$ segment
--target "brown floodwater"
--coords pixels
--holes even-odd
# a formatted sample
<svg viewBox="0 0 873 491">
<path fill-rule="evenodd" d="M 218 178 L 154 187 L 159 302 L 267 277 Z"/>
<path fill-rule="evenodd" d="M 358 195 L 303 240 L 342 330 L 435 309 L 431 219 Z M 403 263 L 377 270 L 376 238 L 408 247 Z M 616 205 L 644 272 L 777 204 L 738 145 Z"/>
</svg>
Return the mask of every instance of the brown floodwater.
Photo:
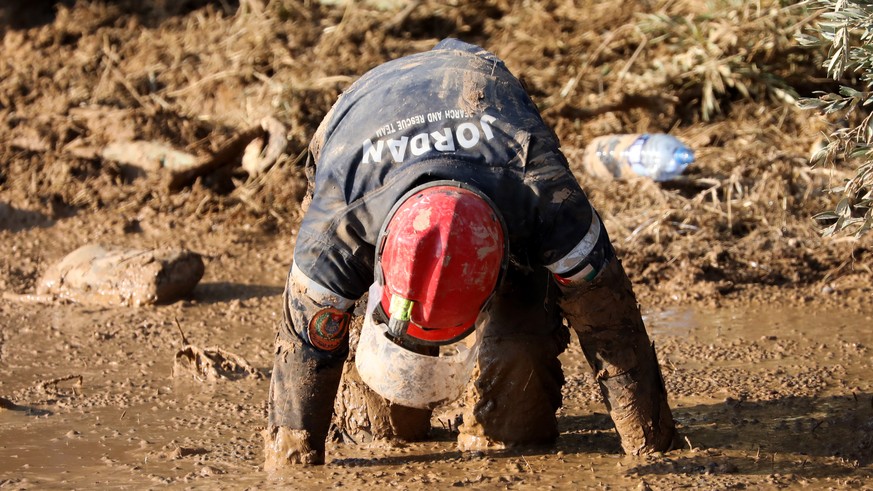
<svg viewBox="0 0 873 491">
<path fill-rule="evenodd" d="M 674 310 L 647 314 L 647 323 L 657 345 L 674 414 L 680 426 L 682 446 L 665 454 L 640 458 L 624 457 L 578 345 L 573 345 L 562 357 L 567 379 L 559 422 L 562 436 L 554 446 L 465 454 L 454 449 L 456 406 L 436 410 L 431 441 L 421 443 L 350 445 L 330 442 L 326 466 L 306 467 L 279 477 L 263 474 L 260 430 L 264 423 L 268 377 L 210 382 L 171 377 L 174 354 L 181 346 L 180 326 L 188 342 L 202 347 L 217 346 L 242 356 L 266 376 L 270 365 L 279 288 L 261 287 L 244 300 L 213 300 L 219 285 L 198 286 L 200 300 L 138 309 L 0 303 L 0 396 L 9 401 L 0 412 L 0 487 L 13 489 L 62 488 L 146 488 L 165 484 L 230 489 L 274 487 L 309 488 L 348 487 L 354 489 L 452 487 L 479 489 L 636 489 L 847 488 L 873 488 L 873 369 L 869 348 L 873 343 L 872 314 L 845 310 L 818 311 L 811 305 L 800 308 L 763 307 L 746 309 Z"/>
</svg>

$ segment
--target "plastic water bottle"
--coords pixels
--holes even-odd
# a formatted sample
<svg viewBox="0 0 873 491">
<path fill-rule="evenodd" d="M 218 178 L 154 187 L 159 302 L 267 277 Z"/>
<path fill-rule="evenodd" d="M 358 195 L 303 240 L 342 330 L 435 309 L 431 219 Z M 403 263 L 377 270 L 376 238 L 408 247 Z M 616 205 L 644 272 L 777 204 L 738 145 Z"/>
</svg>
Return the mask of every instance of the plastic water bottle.
<svg viewBox="0 0 873 491">
<path fill-rule="evenodd" d="M 583 156 L 583 166 L 589 174 L 604 178 L 621 178 L 636 175 L 650 178 L 656 181 L 667 181 L 680 175 L 694 160 L 694 154 L 692 150 L 675 137 L 667 134 L 627 134 L 625 135 L 609 135 L 596 138 L 586 147 Z"/>
</svg>

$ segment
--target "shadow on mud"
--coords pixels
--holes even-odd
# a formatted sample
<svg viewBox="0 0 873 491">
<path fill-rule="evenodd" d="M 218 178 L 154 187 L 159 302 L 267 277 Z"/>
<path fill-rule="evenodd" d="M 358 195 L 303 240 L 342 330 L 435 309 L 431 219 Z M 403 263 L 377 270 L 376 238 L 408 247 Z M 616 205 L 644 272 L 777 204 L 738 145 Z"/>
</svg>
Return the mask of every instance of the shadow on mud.
<svg viewBox="0 0 873 491">
<path fill-rule="evenodd" d="M 680 436 L 687 450 L 693 449 L 691 453 L 675 458 L 668 452 L 665 459 L 630 469 L 628 474 L 708 474 L 735 473 L 752 474 L 791 473 L 807 477 L 831 477 L 848 474 L 851 467 L 862 467 L 873 463 L 873 394 L 855 394 L 851 396 L 824 397 L 820 398 L 797 397 L 768 401 L 729 401 L 723 404 L 679 408 L 674 411 L 676 420 L 681 423 Z M 738 452 L 746 455 L 742 457 L 734 456 Z M 818 459 L 814 465 L 810 465 L 813 458 Z"/>
<path fill-rule="evenodd" d="M 53 414 L 51 411 L 34 407 L 22 405 L 19 405 L 3 397 L 0 397 L 0 410 L 14 411 L 18 411 L 30 416 L 48 416 Z"/>
<path fill-rule="evenodd" d="M 737 474 L 742 475 L 794 475 L 806 478 L 847 476 L 853 469 L 873 464 L 873 393 L 848 396 L 814 398 L 800 397 L 758 402 L 730 400 L 726 403 L 676 408 L 673 414 L 680 425 L 677 449 L 666 453 L 661 457 L 640 459 L 626 470 L 627 475 L 638 476 L 675 474 L 690 475 Z M 606 414 L 595 413 L 590 415 L 559 417 L 560 436 L 555 445 L 521 447 L 483 453 L 441 452 L 415 455 L 336 459 L 331 463 L 345 467 L 364 467 L 452 461 L 488 457 L 510 457 L 547 455 L 562 452 L 566 455 L 581 454 L 619 455 L 621 451 L 618 436 L 614 433 L 611 421 Z M 428 440 L 453 441 L 458 433 L 436 428 Z"/>
<path fill-rule="evenodd" d="M 856 460 L 862 465 L 873 463 L 873 394 L 855 394 L 851 396 L 821 397 L 792 397 L 769 401 L 730 401 L 724 404 L 694 406 L 676 410 L 676 419 L 684 425 L 682 431 L 694 447 L 744 450 L 762 454 L 794 453 L 799 455 L 824 456 Z"/>
<path fill-rule="evenodd" d="M 124 0 L 103 0 L 104 4 L 117 6 L 121 14 L 133 14 L 138 16 L 145 25 L 156 25 L 164 20 L 174 17 L 183 16 L 206 5 L 211 4 L 229 14 L 234 13 L 239 6 L 239 0 L 150 0 L 146 1 Z M 14 29 L 27 29 L 53 23 L 60 7 L 72 7 L 77 0 L 14 0 L 8 1 L 4 0 L 0 5 L 0 32 L 6 27 Z"/>
<path fill-rule="evenodd" d="M 38 227 L 43 228 L 52 226 L 55 222 L 47 216 L 35 211 L 17 209 L 5 203 L 0 203 L 0 231 L 7 230 L 13 232 L 20 232 L 31 228 Z"/>
<path fill-rule="evenodd" d="M 201 283 L 195 289 L 192 298 L 200 303 L 209 304 L 228 302 L 235 300 L 243 301 L 255 298 L 271 297 L 280 295 L 284 291 L 284 287 L 265 285 L 236 283 L 230 282 L 216 282 L 214 283 Z"/>
<path fill-rule="evenodd" d="M 416 463 L 422 464 L 461 460 L 474 460 L 484 458 L 506 458 L 527 456 L 553 455 L 559 452 L 567 454 L 579 453 L 592 454 L 620 454 L 621 448 L 617 435 L 612 431 L 612 422 L 606 414 L 597 413 L 583 416 L 562 416 L 558 418 L 559 429 L 561 433 L 555 444 L 539 444 L 525 445 L 499 450 L 491 450 L 479 452 L 462 452 L 457 450 L 424 454 L 362 458 L 333 459 L 332 464 L 347 467 L 361 467 L 402 465 Z M 447 430 L 443 428 L 433 428 L 426 441 L 455 443 L 458 434 L 456 430 Z"/>
</svg>

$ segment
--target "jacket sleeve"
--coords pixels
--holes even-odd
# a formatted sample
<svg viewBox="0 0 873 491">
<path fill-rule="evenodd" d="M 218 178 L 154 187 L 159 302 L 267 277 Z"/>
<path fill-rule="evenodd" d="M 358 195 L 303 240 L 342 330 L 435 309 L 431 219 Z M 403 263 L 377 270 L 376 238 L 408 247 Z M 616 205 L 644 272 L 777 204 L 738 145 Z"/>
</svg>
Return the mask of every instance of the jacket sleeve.
<svg viewBox="0 0 873 491">
<path fill-rule="evenodd" d="M 593 279 L 611 257 L 612 250 L 607 232 L 599 216 L 588 200 L 569 168 L 563 155 L 556 151 L 538 153 L 527 165 L 525 176 L 527 186 L 537 196 L 536 229 L 533 235 L 537 240 L 533 245 L 533 258 L 552 272 L 561 285 Z"/>
</svg>

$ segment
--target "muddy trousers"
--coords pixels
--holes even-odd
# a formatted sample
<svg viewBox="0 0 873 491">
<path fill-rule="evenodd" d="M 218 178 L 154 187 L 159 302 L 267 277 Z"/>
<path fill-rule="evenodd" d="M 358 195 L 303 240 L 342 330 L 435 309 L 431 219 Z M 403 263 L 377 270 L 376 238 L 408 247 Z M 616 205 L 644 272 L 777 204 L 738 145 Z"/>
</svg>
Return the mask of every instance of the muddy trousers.
<svg viewBox="0 0 873 491">
<path fill-rule="evenodd" d="M 331 421 L 333 403 L 342 372 L 344 357 L 327 356 L 304 343 L 298 337 L 280 330 L 276 343 L 276 354 L 268 401 L 268 427 L 265 431 L 265 444 L 272 447 L 267 449 L 266 470 L 279 469 L 286 463 L 320 464 L 324 462 L 325 442 Z"/>
<path fill-rule="evenodd" d="M 492 300 L 487 311 L 490 318 L 480 333 L 483 337 L 473 382 L 468 388 L 459 440 L 460 449 L 476 449 L 494 445 L 507 446 L 553 442 L 558 436 L 556 412 L 562 403 L 561 389 L 565 381 L 559 357 L 569 342 L 569 331 L 563 324 L 557 301 L 559 291 L 546 270 L 526 271 L 510 268 L 502 285 Z"/>
<path fill-rule="evenodd" d="M 505 280 L 488 307 L 489 322 L 476 334 L 483 336 L 477 368 L 465 394 L 464 422 L 460 429 L 459 445 L 463 449 L 488 447 L 494 444 L 508 446 L 519 444 L 552 442 L 558 436 L 556 410 L 562 405 L 561 389 L 564 382 L 559 356 L 567 346 L 569 335 L 567 327 L 563 325 L 557 302 L 558 289 L 544 269 L 534 273 L 510 269 Z M 391 404 L 373 392 L 359 379 L 352 363 L 348 362 L 336 405 L 337 425 L 347 441 L 357 442 L 381 439 L 417 440 L 423 438 L 430 428 L 430 412 Z"/>
<path fill-rule="evenodd" d="M 511 269 L 488 309 L 490 320 L 480 334 L 484 335 L 474 379 L 465 396 L 465 408 L 459 438 L 460 449 L 471 449 L 552 442 L 558 435 L 556 412 L 562 403 L 561 389 L 565 380 L 558 357 L 569 343 L 569 331 L 562 321 L 565 316 L 577 332 L 586 358 L 593 369 L 625 452 L 633 455 L 669 449 L 673 443 L 675 428 L 654 348 L 647 334 L 630 284 L 619 261 L 613 259 L 594 282 L 580 289 L 561 292 L 546 270 L 527 272 Z M 391 428 L 394 433 L 416 433 L 395 422 Z"/>
</svg>

